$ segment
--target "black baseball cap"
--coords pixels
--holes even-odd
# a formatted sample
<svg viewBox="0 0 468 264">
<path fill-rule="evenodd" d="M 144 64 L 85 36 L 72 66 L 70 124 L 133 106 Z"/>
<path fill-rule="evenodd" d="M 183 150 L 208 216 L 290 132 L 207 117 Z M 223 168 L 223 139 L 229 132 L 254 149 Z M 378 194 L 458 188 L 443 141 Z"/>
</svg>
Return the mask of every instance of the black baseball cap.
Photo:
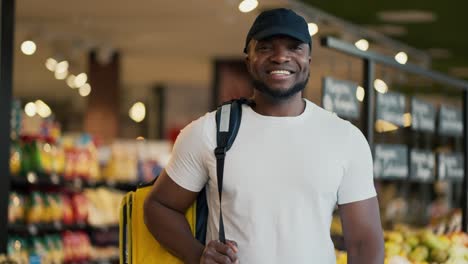
<svg viewBox="0 0 468 264">
<path fill-rule="evenodd" d="M 308 44 L 311 49 L 311 37 L 308 29 L 308 25 L 304 18 L 293 11 L 289 9 L 281 8 L 261 12 L 255 20 L 247 35 L 244 49 L 244 53 L 247 53 L 247 48 L 250 41 L 252 39 L 260 40 L 277 35 L 286 35 Z"/>
</svg>

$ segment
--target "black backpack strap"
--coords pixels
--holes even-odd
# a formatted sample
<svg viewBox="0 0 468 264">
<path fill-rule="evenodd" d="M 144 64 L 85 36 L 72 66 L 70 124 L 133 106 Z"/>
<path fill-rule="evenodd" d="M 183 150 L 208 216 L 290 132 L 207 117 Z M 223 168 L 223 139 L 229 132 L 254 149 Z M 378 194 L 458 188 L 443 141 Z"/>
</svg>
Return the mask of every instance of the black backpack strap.
<svg viewBox="0 0 468 264">
<path fill-rule="evenodd" d="M 217 146 L 214 152 L 216 158 L 218 190 L 220 207 L 219 224 L 219 239 L 222 243 L 226 243 L 221 203 L 222 199 L 224 164 L 226 153 L 231 147 L 237 135 L 240 125 L 242 114 L 242 104 L 253 104 L 253 102 L 247 99 L 242 98 L 227 102 L 218 107 L 216 114 L 217 140 Z"/>
</svg>

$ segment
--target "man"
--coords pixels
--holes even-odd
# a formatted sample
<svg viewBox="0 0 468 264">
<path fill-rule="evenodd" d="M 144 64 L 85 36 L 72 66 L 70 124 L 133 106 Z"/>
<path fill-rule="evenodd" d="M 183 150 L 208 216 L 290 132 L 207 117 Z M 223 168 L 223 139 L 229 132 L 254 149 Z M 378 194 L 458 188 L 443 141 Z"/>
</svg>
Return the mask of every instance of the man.
<svg viewBox="0 0 468 264">
<path fill-rule="evenodd" d="M 159 177 L 145 203 L 145 223 L 158 241 L 186 263 L 292 263 L 335 263 L 334 247 L 330 237 L 330 225 L 334 207 L 338 203 L 348 255 L 348 264 L 383 264 L 383 241 L 377 200 L 373 182 L 371 153 L 363 135 L 356 127 L 302 98 L 302 91 L 308 82 L 311 57 L 311 40 L 305 20 L 292 11 L 285 9 L 276 9 L 259 14 L 247 36 L 245 50 L 247 68 L 254 82 L 254 107 L 244 105 L 241 126 L 234 143 L 226 156 L 224 176 L 222 205 L 226 237 L 231 240 L 224 244 L 216 240 L 218 232 L 219 205 L 216 175 L 216 161 L 213 151 L 216 146 L 215 112 L 209 113 L 184 128 L 176 141 L 171 159 L 166 169 Z M 199 191 L 206 186 L 209 211 L 207 238 L 207 244 L 203 245 L 194 239 L 184 216 L 185 211 L 195 200 Z"/>
</svg>

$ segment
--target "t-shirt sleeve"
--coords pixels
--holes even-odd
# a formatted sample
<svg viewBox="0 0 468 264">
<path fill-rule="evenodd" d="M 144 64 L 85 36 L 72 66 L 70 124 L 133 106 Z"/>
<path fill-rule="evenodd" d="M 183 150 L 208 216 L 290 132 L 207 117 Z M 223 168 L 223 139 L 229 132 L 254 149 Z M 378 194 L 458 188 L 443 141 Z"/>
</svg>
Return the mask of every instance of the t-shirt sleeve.
<svg viewBox="0 0 468 264">
<path fill-rule="evenodd" d="M 360 130 L 350 123 L 349 124 L 349 130 L 348 139 L 345 145 L 348 144 L 344 151 L 346 163 L 345 164 L 344 173 L 338 192 L 338 204 L 344 204 L 367 199 L 376 196 L 376 193 L 373 180 L 373 162 L 370 148 L 366 139 Z"/>
<path fill-rule="evenodd" d="M 170 178 L 176 183 L 183 188 L 193 192 L 199 192 L 205 185 L 208 179 L 208 174 L 206 164 L 207 153 L 209 153 L 207 141 L 207 136 L 205 132 L 205 123 L 209 116 L 208 114 L 195 121 L 194 121 L 183 129 L 182 129 L 175 142 L 170 159 L 165 169 Z"/>
</svg>

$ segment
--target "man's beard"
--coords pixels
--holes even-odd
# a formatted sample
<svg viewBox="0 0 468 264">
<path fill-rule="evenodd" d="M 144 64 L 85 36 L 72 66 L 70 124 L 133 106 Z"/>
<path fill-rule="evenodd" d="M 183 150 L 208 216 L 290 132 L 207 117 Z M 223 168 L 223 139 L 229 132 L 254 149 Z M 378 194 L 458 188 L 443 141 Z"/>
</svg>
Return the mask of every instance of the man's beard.
<svg viewBox="0 0 468 264">
<path fill-rule="evenodd" d="M 264 94 L 275 100 L 280 100 L 287 99 L 298 93 L 303 91 L 305 88 L 308 82 L 310 75 L 311 74 L 309 74 L 304 82 L 301 82 L 297 83 L 293 86 L 286 90 L 277 90 L 273 89 L 267 85 L 263 82 L 258 80 L 252 80 L 253 85 L 255 89 Z"/>
</svg>

